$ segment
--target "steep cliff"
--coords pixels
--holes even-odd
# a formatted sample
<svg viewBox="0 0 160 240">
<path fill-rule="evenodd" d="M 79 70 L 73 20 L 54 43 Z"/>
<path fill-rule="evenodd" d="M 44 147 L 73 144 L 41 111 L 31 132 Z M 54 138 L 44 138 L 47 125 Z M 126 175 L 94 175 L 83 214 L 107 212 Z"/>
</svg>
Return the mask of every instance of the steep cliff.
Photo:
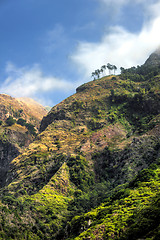
<svg viewBox="0 0 160 240">
<path fill-rule="evenodd" d="M 17 147 L 9 142 L 0 140 L 0 187 L 4 186 L 6 184 L 7 180 L 6 177 L 7 179 L 7 173 L 9 169 L 10 162 L 16 157 L 19 155 L 19 151 Z"/>
</svg>

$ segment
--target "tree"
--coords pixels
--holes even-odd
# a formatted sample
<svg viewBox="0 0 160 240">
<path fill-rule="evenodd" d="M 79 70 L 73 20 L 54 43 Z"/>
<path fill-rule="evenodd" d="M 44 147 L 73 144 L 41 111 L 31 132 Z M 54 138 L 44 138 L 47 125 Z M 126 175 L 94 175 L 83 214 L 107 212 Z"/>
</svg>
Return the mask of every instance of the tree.
<svg viewBox="0 0 160 240">
<path fill-rule="evenodd" d="M 36 135 L 36 131 L 34 127 L 31 123 L 26 123 L 25 125 L 30 133 L 34 135 Z"/>
<path fill-rule="evenodd" d="M 95 69 L 95 73 L 98 78 L 100 77 L 100 70 L 98 68 L 96 71 Z"/>
<path fill-rule="evenodd" d="M 101 72 L 98 68 L 97 72 L 98 70 L 98 78 L 100 78 L 100 74 Z"/>
<path fill-rule="evenodd" d="M 113 66 L 114 74 L 115 76 L 115 70 L 116 72 L 117 68 L 114 64 Z"/>
<path fill-rule="evenodd" d="M 101 72 L 103 77 L 103 69 L 101 67 L 100 72 L 100 74 Z"/>
<path fill-rule="evenodd" d="M 113 70 L 113 64 L 112 66 L 109 62 L 107 65 L 107 67 L 109 71 L 109 75 L 111 75 L 111 70 Z"/>
<path fill-rule="evenodd" d="M 108 66 L 104 65 L 100 68 L 103 70 L 104 73 L 105 71 L 107 67 Z"/>
<path fill-rule="evenodd" d="M 93 77 L 95 81 L 95 74 L 96 76 L 95 72 L 92 72 L 91 78 L 92 77 Z"/>
<path fill-rule="evenodd" d="M 126 70 L 122 67 L 120 67 L 121 73 L 122 75 L 125 71 Z"/>
</svg>

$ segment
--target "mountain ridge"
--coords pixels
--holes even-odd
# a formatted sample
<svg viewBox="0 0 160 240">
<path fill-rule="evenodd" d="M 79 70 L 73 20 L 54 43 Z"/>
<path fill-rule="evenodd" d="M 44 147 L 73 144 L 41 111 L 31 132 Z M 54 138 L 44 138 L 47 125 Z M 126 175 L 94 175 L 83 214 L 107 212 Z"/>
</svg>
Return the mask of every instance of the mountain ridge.
<svg viewBox="0 0 160 240">
<path fill-rule="evenodd" d="M 77 88 L 76 93 L 55 106 L 49 111 L 48 115 L 44 117 L 41 123 L 40 132 L 34 141 L 17 157 L 10 164 L 5 185 L 0 192 L 0 210 L 1 216 L 0 235 L 1 239 L 53 239 L 57 240 L 72 239 L 136 239 L 149 237 L 153 240 L 158 236 L 159 226 L 154 219 L 158 219 L 159 209 L 159 167 L 160 145 L 159 137 L 160 125 L 160 65 L 149 66 L 144 64 L 141 67 L 126 69 L 118 76 L 113 75 L 104 77 L 87 83 Z M 153 219 L 146 218 L 146 213 L 147 209 L 151 214 L 154 209 Z M 138 227 L 138 220 L 140 215 L 144 217 Z M 145 226 L 146 222 L 150 224 L 147 231 Z"/>
</svg>

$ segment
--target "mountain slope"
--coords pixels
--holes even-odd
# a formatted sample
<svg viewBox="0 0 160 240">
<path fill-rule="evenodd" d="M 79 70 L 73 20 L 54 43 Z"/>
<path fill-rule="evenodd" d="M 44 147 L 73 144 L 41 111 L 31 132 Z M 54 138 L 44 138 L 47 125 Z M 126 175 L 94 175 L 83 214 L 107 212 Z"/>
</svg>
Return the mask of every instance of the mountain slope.
<svg viewBox="0 0 160 240">
<path fill-rule="evenodd" d="M 160 155 L 160 144 L 159 140 L 160 122 L 160 69 L 157 65 L 151 67 L 143 66 L 124 70 L 120 76 L 109 76 L 90 82 L 79 87 L 76 93 L 51 109 L 47 116 L 41 122 L 41 132 L 33 143 L 28 146 L 25 151 L 11 162 L 7 177 L 6 186 L 1 189 L 1 200 L 0 204 L 1 220 L 1 239 L 93 239 L 120 239 L 121 235 L 125 238 L 125 234 L 132 235 L 129 231 L 134 210 L 141 209 L 143 202 L 151 209 L 150 201 L 154 201 L 159 190 L 159 168 L 145 171 L 149 171 L 149 179 L 145 179 L 140 175 L 136 176 L 139 171 L 149 167 L 153 163 L 157 163 Z M 150 236 L 155 237 L 158 231 L 154 228 Z M 142 185 L 135 185 L 138 178 Z M 147 236 L 144 233 L 132 239 L 138 239 L 139 236 Z M 119 200 L 119 195 L 124 197 L 124 201 Z M 121 205 L 121 215 L 118 205 Z M 137 204 L 133 205 L 136 198 Z M 152 181 L 157 181 L 153 185 Z M 122 188 L 122 192 L 117 191 Z M 134 219 L 138 218 L 138 214 Z"/>
<path fill-rule="evenodd" d="M 156 51 L 151 54 L 147 60 L 146 59 L 145 65 L 149 65 L 147 66 L 151 65 L 153 66 L 157 65 L 157 67 L 160 63 L 160 49 L 159 47 Z"/>
<path fill-rule="evenodd" d="M 39 128 L 40 121 L 47 112 L 43 106 L 35 102 L 34 100 L 30 99 L 16 99 L 8 95 L 4 94 L 0 94 L 0 133 L 1 139 L 8 139 L 10 143 L 17 144 L 16 148 L 17 147 L 30 145 L 28 144 L 33 140 L 33 136 L 29 136 L 28 132 L 30 131 L 30 135 L 32 135 L 31 131 L 31 128 L 35 127 L 35 130 Z M 28 137 L 26 137 L 27 135 L 28 133 Z"/>
<path fill-rule="evenodd" d="M 160 188 L 160 165 L 152 165 L 149 169 L 145 169 L 139 173 L 137 177 L 132 181 L 124 187 L 122 186 L 116 189 L 108 199 L 101 205 L 97 208 L 85 214 L 73 218 L 69 225 L 70 229 L 70 236 L 73 236 L 69 239 L 81 240 L 80 239 L 121 239 L 129 240 L 142 239 L 159 239 L 160 235 L 160 221 L 159 223 L 160 215 L 160 194 L 159 196 Z"/>
<path fill-rule="evenodd" d="M 38 130 L 39 125 L 42 118 L 47 112 L 44 107 L 30 99 L 24 99 L 18 100 L 8 95 L 4 94 L 0 94 L 0 149 L 1 153 L 0 154 L 0 186 L 4 185 L 6 180 L 6 174 L 9 169 L 9 165 L 12 160 L 22 152 L 24 148 L 30 144 L 35 138 L 36 133 Z"/>
<path fill-rule="evenodd" d="M 5 120 L 10 116 L 11 116 L 17 119 L 20 117 L 24 118 L 28 123 L 28 121 L 36 126 L 38 126 L 40 122 L 44 115 L 48 114 L 47 113 L 46 109 L 40 104 L 36 102 L 32 99 L 28 98 L 14 98 L 6 94 L 0 94 L 0 120 Z"/>
<path fill-rule="evenodd" d="M 16 98 L 17 101 L 23 106 L 24 110 L 25 111 L 27 115 L 29 115 L 31 119 L 37 119 L 38 122 L 42 120 L 43 116 L 47 115 L 47 110 L 43 106 L 32 99 L 30 98 L 25 97 L 27 98 L 22 97 L 24 98 L 20 97 L 22 98 Z"/>
</svg>

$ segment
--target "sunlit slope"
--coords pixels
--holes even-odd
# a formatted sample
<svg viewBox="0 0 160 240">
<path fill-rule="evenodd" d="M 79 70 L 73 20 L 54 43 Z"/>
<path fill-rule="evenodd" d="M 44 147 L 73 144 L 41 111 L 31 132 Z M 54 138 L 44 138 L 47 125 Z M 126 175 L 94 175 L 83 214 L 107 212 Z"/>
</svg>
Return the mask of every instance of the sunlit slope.
<svg viewBox="0 0 160 240">
<path fill-rule="evenodd" d="M 5 188 L 1 189 L 2 203 L 1 202 L 2 224 L 1 232 L 2 239 L 7 239 L 7 237 L 21 239 L 45 239 L 90 239 L 118 239 L 121 231 L 125 234 L 126 225 L 127 215 L 122 222 L 124 214 L 120 216 L 116 206 L 120 205 L 119 201 L 113 205 L 113 209 L 102 213 L 105 219 L 109 218 L 107 214 L 113 214 L 113 222 L 107 225 L 99 215 L 99 210 L 95 210 L 95 220 L 90 210 L 97 207 L 108 198 L 115 187 L 121 184 L 127 184 L 141 170 L 148 167 L 153 163 L 158 163 L 160 151 L 159 135 L 160 129 L 160 73 L 159 68 L 150 68 L 144 66 L 123 71 L 121 75 L 104 77 L 85 84 L 77 88 L 77 92 L 51 109 L 47 116 L 43 118 L 41 125 L 41 132 L 33 143 L 28 146 L 23 153 L 12 161 Z M 138 190 L 130 188 L 128 192 L 136 196 Z M 155 173 L 156 181 L 159 181 L 159 172 L 158 167 Z M 157 184 L 157 190 L 151 189 L 153 198 L 159 189 Z M 144 191 L 140 200 L 140 208 L 146 193 Z M 127 208 L 124 212 L 131 216 L 133 212 Z M 131 202 L 130 208 L 135 209 L 132 200 L 125 200 Z M 87 213 L 92 215 L 91 219 L 86 217 Z M 73 228 L 77 229 L 76 234 Z"/>
</svg>

